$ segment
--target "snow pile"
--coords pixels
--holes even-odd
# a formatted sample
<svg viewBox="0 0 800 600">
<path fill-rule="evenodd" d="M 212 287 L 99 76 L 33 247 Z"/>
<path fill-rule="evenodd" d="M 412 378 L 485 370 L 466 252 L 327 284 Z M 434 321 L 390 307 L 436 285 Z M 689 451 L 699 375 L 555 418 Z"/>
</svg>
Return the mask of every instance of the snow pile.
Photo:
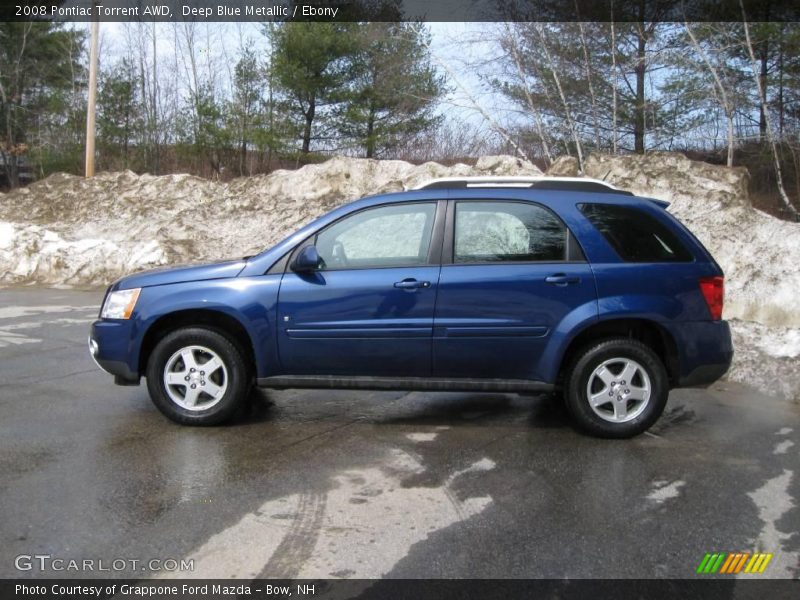
<svg viewBox="0 0 800 600">
<path fill-rule="evenodd" d="M 726 276 L 726 293 L 725 316 L 780 326 L 800 326 L 800 309 L 797 305 L 800 287 L 800 224 L 783 221 L 752 208 L 747 192 L 748 174 L 744 168 L 729 168 L 690 160 L 682 155 L 670 153 L 654 153 L 649 155 L 616 157 L 592 155 L 586 162 L 586 176 L 599 178 L 637 194 L 665 200 L 671 202 L 669 209 L 698 237 L 720 264 Z"/>
<path fill-rule="evenodd" d="M 0 283 L 101 286 L 129 272 L 160 265 L 204 261 L 253 254 L 273 244 L 305 223 L 345 202 L 368 195 L 411 188 L 435 177 L 479 175 L 541 175 L 535 165 L 509 156 L 484 157 L 473 167 L 462 164 L 446 167 L 433 162 L 417 166 L 405 162 L 339 158 L 297 169 L 219 183 L 186 175 L 140 176 L 130 172 L 100 174 L 91 180 L 59 174 L 5 195 L 0 194 Z M 797 305 L 800 287 L 800 224 L 784 222 L 753 209 L 747 195 L 748 172 L 692 161 L 679 154 L 654 153 L 643 156 L 589 156 L 584 173 L 638 194 L 670 201 L 670 210 L 687 225 L 719 261 L 726 274 L 726 318 L 732 319 L 738 357 L 730 377 L 795 397 L 800 395 L 797 363 L 800 359 L 800 309 Z M 564 156 L 556 161 L 548 174 L 577 175 L 577 160 Z"/>
<path fill-rule="evenodd" d="M 58 285 L 105 285 L 124 274 L 158 265 L 205 261 L 254 254 L 270 246 L 305 223 L 339 205 L 364 196 L 410 188 L 436 177 L 476 175 L 542 175 L 535 165 L 507 156 L 482 157 L 474 167 L 458 164 L 448 168 L 434 162 L 416 166 L 406 162 L 340 158 L 298 169 L 218 183 L 187 175 L 139 176 L 131 172 L 103 173 L 90 180 L 61 173 L 0 197 L 0 282 Z"/>
<path fill-rule="evenodd" d="M 800 400 L 800 329 L 776 327 L 769 327 L 759 323 L 735 319 L 730 322 L 733 334 L 735 352 L 733 364 L 727 378 L 760 388 L 764 392 L 789 398 Z"/>
</svg>

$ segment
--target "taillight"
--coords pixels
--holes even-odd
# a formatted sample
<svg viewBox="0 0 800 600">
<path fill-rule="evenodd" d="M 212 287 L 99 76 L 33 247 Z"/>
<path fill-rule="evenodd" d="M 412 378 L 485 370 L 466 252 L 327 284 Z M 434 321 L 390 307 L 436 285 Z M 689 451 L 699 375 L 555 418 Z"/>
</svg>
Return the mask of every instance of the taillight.
<svg viewBox="0 0 800 600">
<path fill-rule="evenodd" d="M 724 300 L 724 278 L 721 276 L 715 276 L 711 277 L 704 277 L 699 280 L 699 284 L 700 288 L 708 307 L 712 320 L 720 320 L 722 315 Z"/>
</svg>

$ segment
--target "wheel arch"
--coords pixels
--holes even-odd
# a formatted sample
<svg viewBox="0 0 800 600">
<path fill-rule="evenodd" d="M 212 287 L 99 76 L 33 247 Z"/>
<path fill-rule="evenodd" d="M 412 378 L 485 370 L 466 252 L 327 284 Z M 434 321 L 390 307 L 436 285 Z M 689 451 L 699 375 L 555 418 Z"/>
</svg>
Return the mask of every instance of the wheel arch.
<svg viewBox="0 0 800 600">
<path fill-rule="evenodd" d="M 151 355 L 158 342 L 170 333 L 180 328 L 198 326 L 213 330 L 223 335 L 235 344 L 247 361 L 250 372 L 255 375 L 256 371 L 256 356 L 255 347 L 252 339 L 242 322 L 235 317 L 223 311 L 211 309 L 185 309 L 163 315 L 155 320 L 148 328 L 143 337 L 139 352 L 138 367 L 140 373 L 144 373 Z"/>
<path fill-rule="evenodd" d="M 570 339 L 565 348 L 561 358 L 557 380 L 561 384 L 566 371 L 580 349 L 597 340 L 619 337 L 637 340 L 645 344 L 655 352 L 663 363 L 667 373 L 670 387 L 676 386 L 680 376 L 680 366 L 677 345 L 673 337 L 663 326 L 652 320 L 641 318 L 615 318 L 591 323 Z"/>
</svg>

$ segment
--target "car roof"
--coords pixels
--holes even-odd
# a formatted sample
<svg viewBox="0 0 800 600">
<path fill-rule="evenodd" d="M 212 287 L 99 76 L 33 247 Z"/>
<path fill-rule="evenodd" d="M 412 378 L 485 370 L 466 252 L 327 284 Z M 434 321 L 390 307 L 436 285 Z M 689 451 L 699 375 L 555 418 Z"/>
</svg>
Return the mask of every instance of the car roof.
<svg viewBox="0 0 800 600">
<path fill-rule="evenodd" d="M 415 188 L 415 190 L 430 189 L 465 189 L 474 188 L 489 189 L 512 188 L 546 190 L 577 191 L 603 193 L 615 193 L 629 195 L 634 195 L 629 192 L 617 188 L 609 183 L 598 179 L 579 177 L 558 177 L 536 176 L 532 177 L 500 176 L 474 176 L 472 177 L 450 177 L 434 179 Z"/>
<path fill-rule="evenodd" d="M 561 201 L 566 202 L 618 202 L 629 205 L 641 202 L 654 204 L 663 209 L 669 207 L 669 202 L 653 198 L 638 196 L 629 191 L 620 189 L 601 181 L 587 178 L 511 177 L 459 177 L 435 179 L 406 191 L 390 192 L 364 197 L 338 207 L 349 210 L 369 207 L 392 202 L 457 199 L 468 199 L 542 201 L 555 206 Z M 487 197 L 487 191 L 491 191 L 491 197 Z"/>
</svg>

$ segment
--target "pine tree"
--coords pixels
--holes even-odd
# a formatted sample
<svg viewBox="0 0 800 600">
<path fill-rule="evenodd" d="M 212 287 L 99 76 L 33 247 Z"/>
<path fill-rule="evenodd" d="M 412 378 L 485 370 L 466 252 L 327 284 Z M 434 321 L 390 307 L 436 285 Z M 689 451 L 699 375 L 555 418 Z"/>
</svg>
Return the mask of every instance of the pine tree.
<svg viewBox="0 0 800 600">
<path fill-rule="evenodd" d="M 25 155 L 41 157 L 44 145 L 58 148 L 72 139 L 64 133 L 70 132 L 76 119 L 74 98 L 82 81 L 83 69 L 79 63 L 84 37 L 81 32 L 64 28 L 61 24 L 42 22 L 0 22 L 0 161 L 6 180 L 11 187 L 18 186 L 20 169 Z"/>
<path fill-rule="evenodd" d="M 128 58 L 123 58 L 102 76 L 98 98 L 98 145 L 102 150 L 101 157 L 108 166 L 116 158 L 120 159 L 124 168 L 130 168 L 132 147 L 139 139 L 143 122 L 142 108 L 139 101 L 138 83 L 135 66 Z"/>
<path fill-rule="evenodd" d="M 230 136 L 238 148 L 238 167 L 239 175 L 249 174 L 247 166 L 248 147 L 255 141 L 255 131 L 265 129 L 262 117 L 263 101 L 261 87 L 262 70 L 258 63 L 255 52 L 250 48 L 245 48 L 235 67 L 233 77 L 233 96 L 229 104 L 228 113 Z"/>
<path fill-rule="evenodd" d="M 427 30 L 414 23 L 394 23 L 376 22 L 361 25 L 359 31 L 359 48 L 353 59 L 354 78 L 342 95 L 343 102 L 337 114 L 337 129 L 345 138 L 353 141 L 364 153 L 367 158 L 372 158 L 400 145 L 420 132 L 437 125 L 441 117 L 434 114 L 434 107 L 445 90 L 443 80 L 431 65 L 428 49 L 429 37 Z"/>
<path fill-rule="evenodd" d="M 313 141 L 330 140 L 330 135 L 321 129 L 321 125 L 327 125 L 332 109 L 340 100 L 341 92 L 353 75 L 353 55 L 358 50 L 357 31 L 358 25 L 354 23 L 287 22 L 274 27 L 270 32 L 273 51 L 272 71 L 276 87 L 283 96 L 285 108 L 297 129 L 302 154 L 309 154 Z"/>
</svg>

